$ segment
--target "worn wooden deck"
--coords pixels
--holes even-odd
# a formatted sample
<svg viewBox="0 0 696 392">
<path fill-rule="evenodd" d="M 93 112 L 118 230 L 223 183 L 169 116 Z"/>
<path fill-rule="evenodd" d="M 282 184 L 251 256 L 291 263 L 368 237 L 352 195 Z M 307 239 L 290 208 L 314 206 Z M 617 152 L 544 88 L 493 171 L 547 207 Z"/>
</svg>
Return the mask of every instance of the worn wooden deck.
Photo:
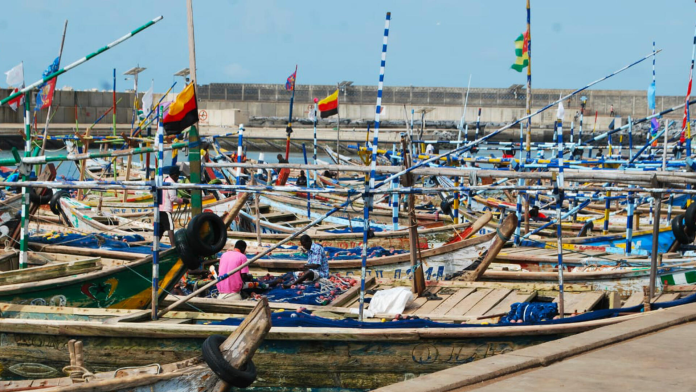
<svg viewBox="0 0 696 392">
<path fill-rule="evenodd" d="M 692 371 L 696 364 L 696 352 L 691 343 L 696 332 L 696 303 L 652 312 L 634 319 L 506 354 L 491 357 L 378 389 L 379 392 L 472 391 L 491 392 L 522 391 L 631 391 L 645 391 L 668 390 L 672 392 L 693 391 L 696 384 L 696 374 Z"/>
</svg>

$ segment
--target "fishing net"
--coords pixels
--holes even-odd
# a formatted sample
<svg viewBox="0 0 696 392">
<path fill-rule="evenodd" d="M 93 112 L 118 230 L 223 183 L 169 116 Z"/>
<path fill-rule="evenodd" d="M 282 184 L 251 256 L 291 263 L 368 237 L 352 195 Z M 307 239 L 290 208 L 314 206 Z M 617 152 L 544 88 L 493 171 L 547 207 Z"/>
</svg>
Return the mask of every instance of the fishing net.
<svg viewBox="0 0 696 392">
<path fill-rule="evenodd" d="M 362 252 L 362 247 L 355 247 L 347 249 L 332 247 L 323 247 L 328 256 L 328 260 L 351 260 L 361 258 Z M 294 253 L 281 253 L 264 256 L 263 259 L 305 260 L 307 260 L 307 254 L 301 251 L 299 247 L 294 246 L 283 248 L 286 250 L 298 250 Z M 369 247 L 368 250 L 367 257 L 371 258 L 388 256 L 407 253 L 405 250 L 400 250 L 396 249 L 392 250 L 386 249 L 382 247 Z"/>
<path fill-rule="evenodd" d="M 35 233 L 29 237 L 29 242 L 51 245 L 60 245 L 85 248 L 109 250 L 136 253 L 148 254 L 152 252 L 151 247 L 138 245 L 131 245 L 130 242 L 140 242 L 146 240 L 139 234 L 126 235 L 94 234 L 81 234 L 68 232 L 64 232 L 48 231 L 50 232 Z M 164 244 L 159 244 L 162 249 L 170 248 Z"/>
</svg>

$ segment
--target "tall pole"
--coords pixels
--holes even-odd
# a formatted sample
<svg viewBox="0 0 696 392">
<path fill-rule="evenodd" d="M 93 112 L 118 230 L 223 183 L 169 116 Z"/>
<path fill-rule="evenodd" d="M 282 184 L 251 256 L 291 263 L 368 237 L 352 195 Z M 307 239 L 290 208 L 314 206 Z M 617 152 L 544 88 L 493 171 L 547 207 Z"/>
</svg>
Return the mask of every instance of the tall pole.
<svg viewBox="0 0 696 392">
<path fill-rule="evenodd" d="M 189 130 L 189 149 L 190 183 L 201 183 L 200 145 L 199 134 L 195 123 Z M 191 80 L 194 85 L 194 92 L 197 87 L 197 73 L 196 64 L 195 45 L 194 24 L 193 17 L 192 0 L 187 0 L 187 14 L 188 36 L 189 60 L 189 68 Z M 202 213 L 202 197 L 201 190 L 191 190 L 191 216 Z M 194 95 L 197 100 L 197 94 Z"/>
<path fill-rule="evenodd" d="M 160 243 L 159 230 L 159 191 L 163 183 L 163 174 L 162 169 L 164 162 L 163 150 L 164 144 L 164 130 L 160 114 L 160 107 L 158 103 L 157 114 L 157 120 L 158 124 L 157 133 L 155 138 L 155 142 L 158 152 L 157 159 L 158 163 L 155 181 L 152 182 L 154 185 L 152 189 L 153 199 L 153 212 L 154 231 L 152 249 L 152 301 L 151 316 L 152 320 L 157 320 L 158 306 L 159 263 L 159 247 Z M 175 244 L 170 245 L 175 247 Z"/>
<path fill-rule="evenodd" d="M 317 165 L 317 123 L 318 119 L 317 118 L 318 110 L 317 108 L 318 98 L 314 98 L 314 106 L 313 111 L 314 109 L 313 124 L 313 161 L 314 165 Z M 317 179 L 317 171 L 313 170 L 314 184 L 316 187 Z"/>
<path fill-rule="evenodd" d="M 692 55 L 688 86 L 687 93 L 685 100 L 685 104 L 683 120 L 682 125 L 682 131 L 681 136 L 686 138 L 686 153 L 687 157 L 691 157 L 691 133 L 689 121 L 689 106 L 688 104 L 690 99 L 692 87 L 692 80 L 694 65 L 694 57 L 696 53 L 696 31 L 695 29 L 692 50 Z"/>
<path fill-rule="evenodd" d="M 532 65 L 532 57 L 531 53 L 532 49 L 531 28 L 531 15 L 530 0 L 527 0 L 526 6 L 527 16 L 527 45 L 528 65 L 527 70 L 526 103 L 526 113 L 529 117 L 531 113 L 532 83 L 532 75 L 531 71 Z M 526 159 L 531 159 L 531 131 L 532 121 L 530 116 L 527 121 L 526 146 Z"/>
<path fill-rule="evenodd" d="M 52 104 L 48 109 L 45 126 L 43 134 L 43 137 L 41 149 L 39 155 L 43 155 L 45 150 L 47 137 L 48 135 L 48 130 L 51 116 Z M 68 20 L 66 19 L 59 52 L 59 62 L 58 66 L 60 66 L 60 63 L 62 56 L 67 28 Z M 37 176 L 41 170 L 41 166 L 39 166 L 39 170 L 37 170 Z"/>
<path fill-rule="evenodd" d="M 337 97 L 337 138 L 336 153 L 340 155 L 340 103 L 339 105 L 340 97 L 340 85 L 341 84 L 337 83 L 337 88 L 338 92 Z"/>
<path fill-rule="evenodd" d="M 564 297 L 563 274 L 563 253 L 562 230 L 562 214 L 564 178 L 563 147 L 562 149 L 563 139 L 562 123 L 563 115 L 563 108 L 561 103 L 558 110 L 557 119 L 558 169 L 557 182 L 557 201 L 556 205 L 557 219 L 556 228 L 557 226 L 557 245 L 558 267 L 559 297 L 559 314 L 562 319 L 564 316 Z"/>
<path fill-rule="evenodd" d="M 292 85 L 292 92 L 290 100 L 289 110 L 288 123 L 286 130 L 287 135 L 286 144 L 285 159 L 287 160 L 289 159 L 290 139 L 292 131 L 292 115 L 294 100 L 295 90 L 296 86 L 297 70 L 298 68 L 296 64 L 296 68 L 294 74 L 294 79 Z"/>
<path fill-rule="evenodd" d="M 28 252 L 27 236 L 28 232 L 29 212 L 30 205 L 29 190 L 27 187 L 22 187 L 22 199 L 20 239 L 20 247 L 19 268 L 22 269 L 27 268 Z M 30 113 L 30 104 L 31 94 L 26 94 L 24 101 L 24 114 L 25 136 L 25 157 L 30 157 L 31 153 L 31 136 Z M 28 173 L 23 173 L 22 178 L 23 181 L 28 181 Z"/>
<path fill-rule="evenodd" d="M 653 221 L 653 229 L 652 244 L 651 259 L 650 282 L 650 299 L 652 300 L 655 295 L 655 290 L 657 266 L 658 249 L 659 239 L 660 218 L 662 197 L 662 193 L 656 193 L 652 195 L 655 202 L 655 208 L 653 212 L 654 216 Z"/>
<path fill-rule="evenodd" d="M 391 13 L 387 12 L 386 17 L 383 41 L 380 68 L 380 72 L 378 86 L 378 91 L 376 103 L 375 118 L 374 137 L 372 145 L 372 151 L 371 170 L 369 176 L 369 184 L 366 180 L 366 189 L 370 189 L 374 188 L 376 172 L 376 158 L 379 133 L 380 119 L 382 96 L 388 39 Z M 361 281 L 359 301 L 359 321 L 363 320 L 364 301 L 368 243 L 369 219 L 369 213 L 372 208 L 372 195 L 364 194 L 363 235 L 362 257 L 361 272 Z"/>
</svg>

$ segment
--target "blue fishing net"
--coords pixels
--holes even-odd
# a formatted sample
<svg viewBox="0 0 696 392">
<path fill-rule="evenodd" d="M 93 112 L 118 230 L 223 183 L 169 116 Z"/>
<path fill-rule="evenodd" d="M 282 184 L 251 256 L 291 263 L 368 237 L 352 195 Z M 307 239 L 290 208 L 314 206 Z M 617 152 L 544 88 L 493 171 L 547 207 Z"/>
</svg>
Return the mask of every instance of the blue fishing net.
<svg viewBox="0 0 696 392">
<path fill-rule="evenodd" d="M 360 247 L 345 249 L 334 247 L 324 247 L 324 250 L 327 252 L 329 260 L 347 260 L 360 259 L 362 252 L 362 248 Z M 263 257 L 263 259 L 301 260 L 306 261 L 308 255 L 297 246 L 290 246 L 283 249 L 288 250 L 298 250 L 294 253 L 271 254 Z M 404 250 L 391 250 L 380 247 L 368 247 L 368 258 L 387 256 L 408 253 Z"/>
<path fill-rule="evenodd" d="M 355 226 L 352 228 L 347 228 L 328 230 L 325 232 L 332 233 L 337 233 L 341 234 L 346 233 L 363 233 L 364 231 L 364 226 Z M 371 227 L 371 229 L 375 232 L 380 232 L 385 231 L 381 228 L 377 227 Z"/>
<path fill-rule="evenodd" d="M 524 303 L 513 303 L 510 310 L 507 315 L 501 318 L 500 323 L 509 323 L 512 321 L 517 322 L 517 320 L 522 320 L 522 322 L 531 323 L 537 323 L 546 320 L 550 320 L 558 314 L 558 303 L 531 302 L 531 303 L 526 302 Z"/>
<path fill-rule="evenodd" d="M 327 279 L 321 279 L 317 282 L 304 282 L 292 288 L 285 289 L 280 284 L 267 290 L 256 290 L 257 295 L 262 293 L 272 302 L 278 302 L 309 305 L 327 305 L 338 296 L 350 288 L 350 282 L 333 282 Z M 281 277 L 284 283 L 291 283 L 295 278 L 293 273 L 287 273 Z M 268 283 L 277 279 L 276 277 L 266 276 L 258 279 L 258 282 L 262 284 Z M 341 279 L 333 275 L 334 279 L 347 280 L 346 278 Z"/>
<path fill-rule="evenodd" d="M 85 234 L 69 233 L 50 231 L 51 232 L 38 233 L 30 236 L 28 241 L 43 244 L 70 246 L 94 249 L 98 249 L 147 254 L 152 252 L 151 247 L 139 245 L 131 245 L 128 243 L 135 242 L 144 241 L 144 237 L 138 234 L 126 235 L 94 234 Z M 164 244 L 160 244 L 161 249 L 166 249 L 170 247 Z"/>
</svg>

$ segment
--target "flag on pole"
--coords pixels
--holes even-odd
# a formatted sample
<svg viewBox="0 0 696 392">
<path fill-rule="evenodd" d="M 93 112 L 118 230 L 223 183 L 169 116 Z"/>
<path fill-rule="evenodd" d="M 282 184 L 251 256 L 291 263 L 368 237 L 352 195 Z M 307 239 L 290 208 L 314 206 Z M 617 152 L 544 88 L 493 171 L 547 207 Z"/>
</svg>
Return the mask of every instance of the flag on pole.
<svg viewBox="0 0 696 392">
<path fill-rule="evenodd" d="M 153 94 L 154 82 L 152 82 L 150 89 L 146 91 L 142 98 L 142 109 L 145 115 L 146 115 L 151 111 L 153 103 Z"/>
<path fill-rule="evenodd" d="M 293 91 L 295 87 L 296 77 L 297 70 L 296 68 L 295 72 L 288 77 L 286 82 L 285 87 L 287 91 Z"/>
<path fill-rule="evenodd" d="M 24 94 L 22 94 L 9 101 L 8 102 L 9 106 L 16 112 L 18 107 L 24 104 Z M 11 94 L 17 93 L 16 92 L 20 90 L 18 88 L 14 88 Z"/>
<path fill-rule="evenodd" d="M 170 105 L 168 110 L 163 119 L 164 128 L 168 135 L 180 133 L 187 128 L 193 125 L 199 121 L 196 97 L 195 96 L 194 83 L 190 83 L 182 92 L 178 94 L 174 102 Z"/>
<path fill-rule="evenodd" d="M 18 86 L 24 83 L 23 63 L 21 63 L 6 72 L 5 71 L 7 84 L 10 86 Z"/>
<path fill-rule="evenodd" d="M 562 121 L 565 113 L 565 110 L 562 102 L 559 102 L 557 112 L 557 119 Z"/>
<path fill-rule="evenodd" d="M 46 82 L 45 82 L 38 87 L 39 90 L 36 97 L 36 105 L 34 110 L 38 111 L 42 109 L 47 108 L 51 105 L 55 89 L 57 78 L 54 78 Z M 58 71 L 60 62 L 60 57 L 56 57 L 55 59 L 48 67 L 43 73 L 44 78 Z"/>
<path fill-rule="evenodd" d="M 647 96 L 649 109 L 653 111 L 655 110 L 656 105 L 655 103 L 656 99 L 655 95 L 656 93 L 656 89 L 655 82 L 652 82 L 649 87 Z"/>
<path fill-rule="evenodd" d="M 524 68 L 528 66 L 529 62 L 528 49 L 528 36 L 526 31 L 518 37 L 515 41 L 515 49 L 516 59 L 515 63 L 510 67 L 518 72 L 522 72 Z"/>
<path fill-rule="evenodd" d="M 338 97 L 339 91 L 338 89 L 333 93 L 325 98 L 318 103 L 318 107 L 321 112 L 321 118 L 325 118 L 334 115 L 338 114 Z"/>
</svg>

